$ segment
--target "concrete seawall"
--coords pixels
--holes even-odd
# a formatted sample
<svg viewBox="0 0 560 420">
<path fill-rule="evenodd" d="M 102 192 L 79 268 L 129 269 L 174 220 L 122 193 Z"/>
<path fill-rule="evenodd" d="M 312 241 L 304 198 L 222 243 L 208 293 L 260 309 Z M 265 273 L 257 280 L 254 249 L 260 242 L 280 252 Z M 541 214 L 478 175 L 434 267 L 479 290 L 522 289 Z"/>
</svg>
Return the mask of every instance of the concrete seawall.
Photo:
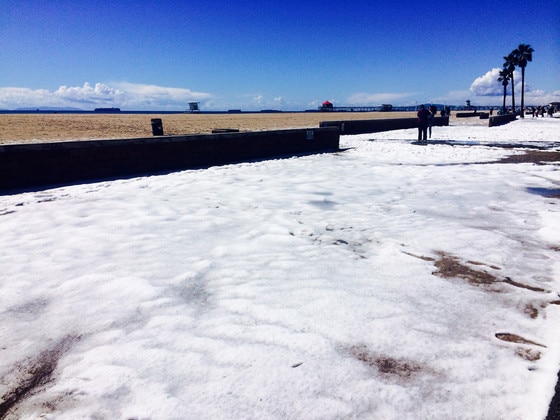
<svg viewBox="0 0 560 420">
<path fill-rule="evenodd" d="M 337 127 L 340 131 L 340 133 L 345 135 L 356 134 L 361 134 L 378 132 L 395 130 L 413 128 L 417 127 L 419 121 L 415 118 L 396 118 L 394 119 L 382 119 L 360 120 L 332 121 L 325 121 L 320 123 L 320 127 Z M 449 126 L 449 117 L 434 117 L 434 126 Z"/>
<path fill-rule="evenodd" d="M 0 146 L 0 193 L 7 193 L 52 186 L 169 172 L 193 168 L 200 168 L 243 161 L 334 151 L 339 149 L 340 132 L 337 127 L 251 132 L 177 136 L 168 136 L 117 140 L 101 140 Z"/>
<path fill-rule="evenodd" d="M 489 118 L 489 122 L 488 126 L 490 127 L 502 125 L 516 120 L 517 117 L 516 114 L 504 114 L 506 115 L 493 116 Z"/>
</svg>

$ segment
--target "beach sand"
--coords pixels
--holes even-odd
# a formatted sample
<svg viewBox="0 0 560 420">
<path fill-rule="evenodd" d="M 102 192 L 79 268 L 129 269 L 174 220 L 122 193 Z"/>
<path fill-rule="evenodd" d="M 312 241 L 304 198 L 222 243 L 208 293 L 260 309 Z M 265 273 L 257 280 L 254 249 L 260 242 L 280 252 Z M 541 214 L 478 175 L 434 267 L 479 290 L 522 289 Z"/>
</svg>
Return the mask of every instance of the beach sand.
<svg viewBox="0 0 560 420">
<path fill-rule="evenodd" d="M 338 113 L 300 112 L 280 112 L 282 113 L 200 114 L 59 114 L 0 114 L 0 144 L 13 144 L 103 139 L 152 137 L 151 118 L 161 118 L 165 135 L 200 134 L 209 134 L 214 129 L 232 128 L 242 131 L 258 131 L 280 129 L 319 127 L 320 121 L 339 120 L 356 120 L 398 118 L 410 118 L 415 116 L 415 112 L 342 112 Z"/>
</svg>

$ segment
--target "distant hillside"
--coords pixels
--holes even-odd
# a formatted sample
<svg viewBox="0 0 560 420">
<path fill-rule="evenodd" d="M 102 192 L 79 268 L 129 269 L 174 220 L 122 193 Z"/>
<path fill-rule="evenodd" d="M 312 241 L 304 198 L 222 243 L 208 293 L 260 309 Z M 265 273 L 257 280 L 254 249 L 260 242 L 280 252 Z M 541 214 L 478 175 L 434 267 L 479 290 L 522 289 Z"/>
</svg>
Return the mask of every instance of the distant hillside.
<svg viewBox="0 0 560 420">
<path fill-rule="evenodd" d="M 18 108 L 14 110 L 16 111 L 84 111 L 83 109 L 72 107 L 21 107 L 23 108 Z"/>
</svg>

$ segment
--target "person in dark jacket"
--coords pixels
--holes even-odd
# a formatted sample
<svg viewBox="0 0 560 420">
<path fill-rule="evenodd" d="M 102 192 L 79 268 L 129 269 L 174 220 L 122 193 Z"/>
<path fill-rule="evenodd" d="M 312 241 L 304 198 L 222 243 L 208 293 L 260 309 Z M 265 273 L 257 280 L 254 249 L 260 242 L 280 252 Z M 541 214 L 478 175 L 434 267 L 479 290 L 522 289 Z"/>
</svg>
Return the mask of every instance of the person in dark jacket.
<svg viewBox="0 0 560 420">
<path fill-rule="evenodd" d="M 437 115 L 437 107 L 434 105 L 430 105 L 428 109 L 429 110 L 428 125 L 429 129 L 428 130 L 428 134 L 429 138 L 431 138 L 432 132 L 432 127 L 434 126 L 435 122 L 435 118 Z"/>
<path fill-rule="evenodd" d="M 418 143 L 427 143 L 427 134 L 429 121 L 430 113 L 425 107 L 424 105 L 420 105 L 420 109 L 417 113 L 418 121 Z"/>
</svg>

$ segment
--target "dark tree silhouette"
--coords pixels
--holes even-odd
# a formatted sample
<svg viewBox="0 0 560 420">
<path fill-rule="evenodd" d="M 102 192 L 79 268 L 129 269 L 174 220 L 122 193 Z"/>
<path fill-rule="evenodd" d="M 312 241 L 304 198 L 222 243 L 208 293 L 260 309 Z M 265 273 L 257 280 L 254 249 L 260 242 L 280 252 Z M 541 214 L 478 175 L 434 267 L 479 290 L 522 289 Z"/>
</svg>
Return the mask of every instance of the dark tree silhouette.
<svg viewBox="0 0 560 420">
<path fill-rule="evenodd" d="M 532 61 L 532 54 L 535 50 L 528 44 L 519 44 L 518 48 L 514 52 L 517 57 L 517 64 L 521 69 L 522 84 L 521 99 L 521 117 L 524 118 L 524 97 L 525 75 L 525 70 L 527 63 Z"/>
<path fill-rule="evenodd" d="M 502 83 L 503 89 L 503 98 L 502 113 L 505 114 L 506 112 L 506 105 L 507 87 L 508 83 L 509 85 L 510 76 L 510 72 L 505 67 L 499 72 L 499 76 L 497 80 Z"/>
<path fill-rule="evenodd" d="M 504 61 L 503 68 L 508 70 L 511 82 L 512 100 L 512 109 L 514 113 L 516 112 L 515 103 L 515 93 L 514 74 L 515 68 L 517 65 L 517 56 L 514 49 L 509 55 L 504 57 Z"/>
</svg>

